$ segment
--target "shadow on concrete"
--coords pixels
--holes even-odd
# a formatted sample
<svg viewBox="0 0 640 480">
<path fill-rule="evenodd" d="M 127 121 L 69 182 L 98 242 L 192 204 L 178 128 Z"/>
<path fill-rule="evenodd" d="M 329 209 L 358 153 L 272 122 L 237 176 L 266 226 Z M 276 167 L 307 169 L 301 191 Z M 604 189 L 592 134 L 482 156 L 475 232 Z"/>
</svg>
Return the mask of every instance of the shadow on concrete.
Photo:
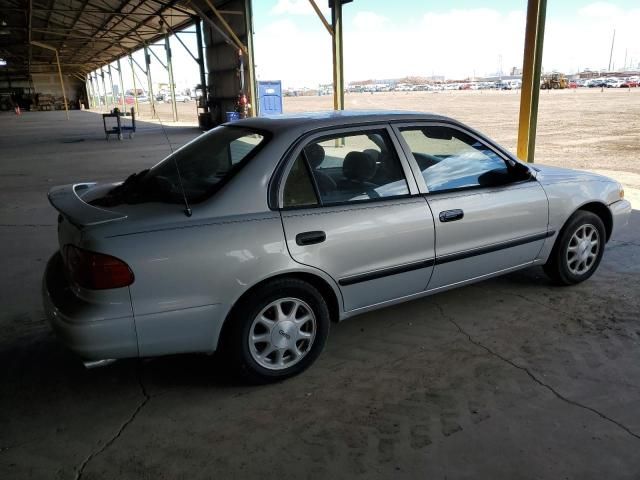
<svg viewBox="0 0 640 480">
<path fill-rule="evenodd" d="M 192 354 L 161 357 L 150 359 L 133 359 L 121 360 L 109 366 L 87 370 L 83 366 L 79 358 L 60 344 L 46 325 L 35 333 L 22 335 L 10 342 L 0 343 L 0 364 L 7 366 L 1 382 L 6 387 L 32 385 L 39 392 L 62 388 L 75 389 L 94 389 L 101 385 L 116 385 L 134 380 L 141 371 L 146 388 L 161 390 L 168 388 L 217 386 L 224 387 L 242 385 L 241 379 L 234 378 L 232 369 L 217 355 Z M 473 285 L 453 290 L 458 297 L 465 297 L 465 293 L 479 286 L 493 291 L 497 301 L 501 296 L 499 292 L 516 289 L 520 294 L 536 299 L 543 291 L 552 290 L 559 293 L 564 288 L 570 293 L 572 287 L 558 287 L 551 282 L 540 267 L 532 267 Z M 633 210 L 630 227 L 609 244 L 602 264 L 595 277 L 603 271 L 626 269 L 628 253 L 618 251 L 621 246 L 630 246 L 639 251 L 640 245 L 636 231 L 640 231 L 640 211 Z M 347 340 L 342 336 L 348 333 L 341 327 L 347 324 L 358 324 L 365 329 L 369 322 L 378 322 L 375 312 L 351 319 L 343 324 L 332 325 L 331 340 Z M 418 305 L 445 301 L 445 306 L 451 295 L 446 292 L 408 303 Z M 587 290 L 592 286 L 590 281 L 580 286 Z M 32 303 L 40 303 L 40 296 L 30 299 Z M 44 400 L 40 397 L 32 397 L 29 402 Z M 386 310 L 402 309 L 402 305 L 397 307 L 390 307 Z M 111 395 L 118 396 L 117 391 L 108 390 Z M 636 270 L 640 269 L 639 265 L 632 265 Z"/>
</svg>

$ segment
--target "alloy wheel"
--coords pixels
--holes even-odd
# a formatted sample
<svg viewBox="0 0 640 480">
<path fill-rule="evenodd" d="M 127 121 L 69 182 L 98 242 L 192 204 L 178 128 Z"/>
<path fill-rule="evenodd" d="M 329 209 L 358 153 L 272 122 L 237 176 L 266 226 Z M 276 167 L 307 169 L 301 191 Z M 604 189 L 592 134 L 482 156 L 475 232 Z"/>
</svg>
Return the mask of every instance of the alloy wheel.
<svg viewBox="0 0 640 480">
<path fill-rule="evenodd" d="M 308 354 L 315 339 L 317 328 L 316 316 L 307 303 L 300 299 L 289 297 L 276 300 L 270 303 L 256 316 L 251 325 L 248 338 L 249 350 L 254 361 L 264 368 L 271 370 L 281 370 L 293 366 Z"/>
<path fill-rule="evenodd" d="M 596 261 L 600 248 L 600 236 L 598 231 L 594 225 L 588 224 L 582 224 L 574 233 L 570 239 L 567 249 L 566 256 L 567 267 L 570 272 L 575 275 L 582 275 L 589 271 Z"/>
</svg>

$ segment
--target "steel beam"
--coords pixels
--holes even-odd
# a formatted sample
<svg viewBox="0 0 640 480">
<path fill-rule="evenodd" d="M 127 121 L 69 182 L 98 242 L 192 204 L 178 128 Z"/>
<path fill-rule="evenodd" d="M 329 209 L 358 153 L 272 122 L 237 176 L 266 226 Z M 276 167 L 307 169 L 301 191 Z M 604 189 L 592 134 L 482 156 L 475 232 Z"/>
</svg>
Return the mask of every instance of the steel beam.
<svg viewBox="0 0 640 480">
<path fill-rule="evenodd" d="M 198 14 L 202 20 L 207 22 L 211 27 L 219 33 L 226 43 L 234 47 L 237 47 L 232 39 L 225 33 L 223 29 L 218 26 L 208 15 L 195 4 L 190 4 L 191 8 L 193 8 Z"/>
<path fill-rule="evenodd" d="M 95 81 L 94 92 L 95 92 L 97 105 L 101 110 L 101 99 L 100 95 L 99 84 L 97 76 L 97 72 L 98 71 L 94 70 L 92 76 L 91 74 L 92 82 L 92 86 L 94 81 Z"/>
<path fill-rule="evenodd" d="M 32 40 L 30 44 L 46 49 L 53 51 L 55 54 L 58 71 L 59 79 L 62 91 L 63 98 L 66 116 L 67 120 L 69 120 L 69 115 L 68 106 L 65 88 L 59 57 L 57 49 L 48 45 Z"/>
<path fill-rule="evenodd" d="M 523 76 L 520 105 L 517 152 L 517 156 L 522 160 L 530 163 L 534 163 L 540 83 L 547 0 L 528 0 L 523 67 Z"/>
<path fill-rule="evenodd" d="M 111 100 L 111 104 L 114 108 L 116 105 L 115 96 L 113 88 L 113 80 L 111 64 L 109 64 L 108 67 L 108 73 L 110 81 Z"/>
<path fill-rule="evenodd" d="M 99 100 L 98 95 L 98 94 L 92 73 L 89 73 L 88 75 L 91 86 L 92 94 L 92 99 L 93 109 L 97 109 Z"/>
<path fill-rule="evenodd" d="M 139 110 L 137 93 L 136 76 L 134 68 L 133 58 L 131 54 L 128 55 L 129 58 L 132 75 L 133 80 L 134 94 L 134 101 L 136 116 L 139 112 Z"/>
<path fill-rule="evenodd" d="M 329 23 L 326 19 L 324 15 L 319 8 L 316 3 L 315 0 L 308 0 L 319 18 L 327 30 L 329 34 L 333 36 L 334 32 L 333 29 Z"/>
<path fill-rule="evenodd" d="M 174 36 L 183 47 L 186 51 L 197 64 L 198 60 L 192 53 L 188 47 L 182 40 L 179 36 L 178 33 L 194 33 L 192 32 L 177 32 L 172 29 L 168 24 L 163 16 L 161 15 L 162 20 L 163 20 L 166 27 Z"/>
<path fill-rule="evenodd" d="M 163 67 L 166 71 L 168 67 L 167 66 L 153 50 L 153 45 L 149 45 L 149 51 Z M 165 48 L 166 50 L 166 45 Z"/>
<path fill-rule="evenodd" d="M 105 78 L 105 73 L 103 67 L 101 67 L 100 70 L 102 81 L 104 96 L 104 104 L 106 108 L 108 104 L 107 99 L 107 92 Z"/>
<path fill-rule="evenodd" d="M 148 87 L 148 95 L 152 111 L 152 118 L 157 116 L 155 105 L 155 100 L 153 92 L 151 75 L 150 66 L 150 61 L 151 61 L 149 53 L 149 49 L 147 45 L 144 46 L 145 63 L 146 69 L 145 73 L 147 77 Z"/>
<path fill-rule="evenodd" d="M 222 15 L 210 0 L 205 0 L 206 3 L 217 18 L 228 35 L 232 38 L 234 43 L 237 48 L 241 50 L 245 54 L 247 54 L 247 48 L 240 40 L 226 20 L 224 19 Z"/>
<path fill-rule="evenodd" d="M 208 97 L 206 77 L 204 53 L 202 37 L 202 22 L 199 18 L 196 22 L 197 50 L 198 52 L 198 64 L 200 76 L 200 80 L 201 88 L 204 99 L 204 104 L 203 108 L 205 114 L 209 112 L 208 103 Z"/>
<path fill-rule="evenodd" d="M 175 85 L 172 64 L 172 56 L 170 42 L 170 35 L 168 32 L 165 36 L 165 50 L 169 80 L 169 86 L 171 94 L 171 101 L 173 117 L 173 121 L 176 122 L 178 121 L 177 107 L 175 95 Z"/>
<path fill-rule="evenodd" d="M 122 73 L 122 69 L 120 59 L 119 57 L 117 60 L 117 67 L 119 78 L 121 100 L 122 110 L 124 113 L 125 109 L 125 96 L 123 80 Z"/>
</svg>

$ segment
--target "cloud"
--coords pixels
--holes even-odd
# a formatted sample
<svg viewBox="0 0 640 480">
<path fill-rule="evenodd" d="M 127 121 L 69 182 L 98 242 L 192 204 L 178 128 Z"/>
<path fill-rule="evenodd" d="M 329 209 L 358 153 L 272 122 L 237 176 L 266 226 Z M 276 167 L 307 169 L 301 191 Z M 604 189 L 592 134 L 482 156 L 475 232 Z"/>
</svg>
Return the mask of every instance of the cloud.
<svg viewBox="0 0 640 480">
<path fill-rule="evenodd" d="M 330 37 L 320 24 L 315 30 L 302 29 L 297 23 L 290 19 L 283 19 L 272 22 L 265 27 L 256 31 L 254 42 L 255 48 L 257 78 L 264 80 L 283 80 L 284 86 L 317 86 L 318 84 L 331 82 L 332 74 L 331 45 Z"/>
<path fill-rule="evenodd" d="M 309 1 L 307 0 L 278 0 L 277 4 L 271 9 L 271 13 L 275 15 L 281 15 L 285 14 L 296 15 L 306 15 L 315 14 L 314 10 Z M 329 14 L 330 10 L 326 7 L 326 3 L 321 0 L 317 0 L 316 3 L 325 15 Z"/>
<path fill-rule="evenodd" d="M 368 11 L 359 11 L 356 15 L 353 21 L 353 24 L 357 30 L 378 30 L 383 27 L 388 23 L 388 19 L 381 15 Z"/>
<path fill-rule="evenodd" d="M 502 64 L 502 71 L 507 74 L 513 67 L 522 68 L 526 14 L 524 9 L 505 12 L 490 8 L 455 9 L 437 12 L 428 11 L 426 6 L 420 11 L 405 11 L 404 18 L 398 15 L 388 18 L 376 12 L 357 10 L 358 2 L 347 5 L 352 14 L 345 16 L 344 42 L 345 56 L 344 66 L 346 81 L 398 78 L 407 75 L 442 75 L 457 79 L 473 76 L 484 76 L 497 72 Z M 577 9 L 572 15 L 554 16 L 552 10 L 548 11 L 544 45 L 543 68 L 547 71 L 575 72 L 578 68 L 602 69 L 608 66 L 613 28 L 617 28 L 613 62 L 617 68 L 623 66 L 626 49 L 628 65 L 632 58 L 636 66 L 640 59 L 640 8 L 621 8 L 608 3 L 596 2 Z M 312 28 L 304 28 L 293 22 L 294 18 L 283 17 L 257 30 L 255 45 L 259 75 L 264 78 L 282 79 L 286 86 L 313 86 L 331 81 L 331 42 L 319 22 Z M 279 1 L 279 5 L 306 3 L 295 7 L 313 12 L 308 2 Z"/>
<path fill-rule="evenodd" d="M 504 72 L 508 72 L 514 66 L 521 67 L 524 36 L 524 12 L 503 13 L 490 9 L 480 8 L 465 10 L 452 10 L 440 13 L 426 12 L 409 21 L 396 24 L 381 16 L 367 12 L 355 16 L 353 25 L 345 25 L 345 72 L 347 79 L 362 80 L 369 78 L 396 78 L 407 75 L 446 75 L 451 78 L 461 78 L 492 73 L 498 70 L 501 57 Z"/>
<path fill-rule="evenodd" d="M 578 12 L 578 14 L 585 17 L 590 17 L 600 19 L 605 18 L 609 18 L 618 16 L 623 12 L 618 6 L 603 2 L 597 2 L 588 5 L 582 8 Z"/>
</svg>

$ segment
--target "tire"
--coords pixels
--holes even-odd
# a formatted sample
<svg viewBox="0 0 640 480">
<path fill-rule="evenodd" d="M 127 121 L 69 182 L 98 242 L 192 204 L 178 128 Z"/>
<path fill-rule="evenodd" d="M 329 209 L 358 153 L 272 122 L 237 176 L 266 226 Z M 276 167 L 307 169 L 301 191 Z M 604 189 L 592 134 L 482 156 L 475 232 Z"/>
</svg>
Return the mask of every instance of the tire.
<svg viewBox="0 0 640 480">
<path fill-rule="evenodd" d="M 606 231 L 603 222 L 600 217 L 591 212 L 579 210 L 569 219 L 561 231 L 547 262 L 543 267 L 546 274 L 555 282 L 561 285 L 573 285 L 584 281 L 591 277 L 598 267 L 602 258 L 606 241 Z M 597 240 L 597 245 L 593 243 Z"/>
<path fill-rule="evenodd" d="M 312 365 L 323 350 L 329 332 L 330 316 L 327 303 L 317 289 L 306 282 L 296 279 L 281 279 L 265 284 L 240 301 L 234 308 L 228 321 L 229 325 L 223 333 L 219 350 L 235 371 L 247 381 L 256 384 L 270 383 L 286 379 L 302 372 Z M 280 314 L 276 306 L 280 304 Z"/>
</svg>

